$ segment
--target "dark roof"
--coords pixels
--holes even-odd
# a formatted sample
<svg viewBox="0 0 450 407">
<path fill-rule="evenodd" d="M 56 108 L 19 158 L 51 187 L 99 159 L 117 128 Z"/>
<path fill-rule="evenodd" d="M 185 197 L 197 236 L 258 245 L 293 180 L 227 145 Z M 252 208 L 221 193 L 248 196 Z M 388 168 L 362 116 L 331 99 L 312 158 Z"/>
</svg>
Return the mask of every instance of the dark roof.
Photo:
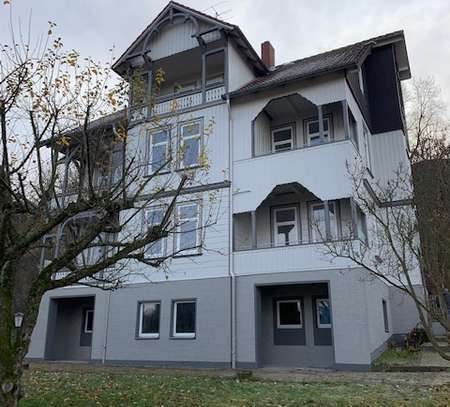
<svg viewBox="0 0 450 407">
<path fill-rule="evenodd" d="M 277 66 L 266 75 L 257 78 L 251 81 L 239 89 L 230 93 L 231 98 L 256 92 L 298 80 L 312 77 L 356 66 L 367 54 L 373 46 L 380 45 L 391 42 L 397 38 L 404 39 L 403 31 L 396 31 L 391 33 L 369 39 L 353 44 L 319 54 L 294 61 Z"/>
</svg>

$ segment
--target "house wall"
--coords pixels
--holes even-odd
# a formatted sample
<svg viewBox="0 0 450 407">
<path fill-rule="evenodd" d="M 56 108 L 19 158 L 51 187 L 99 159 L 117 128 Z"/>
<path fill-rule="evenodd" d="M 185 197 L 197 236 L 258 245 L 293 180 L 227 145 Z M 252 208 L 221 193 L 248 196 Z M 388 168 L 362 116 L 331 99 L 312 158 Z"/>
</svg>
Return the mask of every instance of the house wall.
<svg viewBox="0 0 450 407">
<path fill-rule="evenodd" d="M 234 91 L 255 78 L 253 71 L 249 67 L 242 58 L 233 42 L 229 40 L 228 45 L 228 80 L 229 78 L 228 88 L 230 92 Z"/>
<path fill-rule="evenodd" d="M 365 288 L 366 282 L 361 279 L 362 270 L 340 270 L 336 270 L 322 271 L 318 270 L 310 271 L 276 273 L 239 277 L 237 281 L 237 313 L 239 317 L 237 323 L 237 358 L 239 366 L 244 367 L 256 366 L 261 363 L 258 359 L 258 342 L 256 333 L 258 324 L 255 320 L 258 298 L 256 287 L 271 284 L 276 285 L 294 283 L 292 284 L 327 282 L 329 286 L 333 318 L 334 367 L 341 369 L 349 369 L 364 370 L 368 368 L 372 360 L 370 355 L 376 350 L 377 340 L 372 341 L 370 331 L 382 329 L 380 327 L 370 328 L 372 322 L 368 318 L 369 311 L 376 304 L 372 301 L 367 301 Z M 353 331 L 358 335 L 348 335 Z"/>
<path fill-rule="evenodd" d="M 317 297 L 328 298 L 327 284 L 305 284 L 299 285 L 262 286 L 258 288 L 261 303 L 260 312 L 256 312 L 257 323 L 259 339 L 257 346 L 260 364 L 264 366 L 289 366 L 330 367 L 334 366 L 334 349 L 332 344 L 331 329 L 327 328 L 316 329 L 316 321 L 313 309 Z M 293 344 L 298 342 L 291 330 L 276 330 L 276 299 L 292 298 L 300 299 L 302 303 L 302 319 L 303 326 L 301 330 L 305 339 L 303 344 Z M 321 339 L 326 339 L 322 344 L 318 345 L 319 331 L 323 331 Z M 280 339 L 275 340 L 275 336 L 282 334 L 284 344 L 280 344 Z"/>
<path fill-rule="evenodd" d="M 327 78 L 307 80 L 299 84 L 287 86 L 283 88 L 269 91 L 259 94 L 252 95 L 232 102 L 232 123 L 233 145 L 233 158 L 235 162 L 241 160 L 247 159 L 252 157 L 252 122 L 272 98 L 290 95 L 297 92 L 315 104 L 327 104 L 344 100 L 346 96 L 345 79 L 340 75 L 331 75 Z"/>
</svg>

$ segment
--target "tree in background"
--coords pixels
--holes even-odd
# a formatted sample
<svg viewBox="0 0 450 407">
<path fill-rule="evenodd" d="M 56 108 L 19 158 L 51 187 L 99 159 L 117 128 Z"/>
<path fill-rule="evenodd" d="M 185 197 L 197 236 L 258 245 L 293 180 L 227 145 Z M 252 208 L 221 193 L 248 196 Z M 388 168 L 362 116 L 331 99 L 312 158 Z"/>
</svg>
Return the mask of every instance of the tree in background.
<svg viewBox="0 0 450 407">
<path fill-rule="evenodd" d="M 54 24 L 50 23 L 47 38 L 33 43 L 13 34 L 11 44 L 3 44 L 0 49 L 0 318 L 0 405 L 15 406 L 22 395 L 21 381 L 23 366 L 43 295 L 50 290 L 75 284 L 82 284 L 109 290 L 120 287 L 127 279 L 133 264 L 142 263 L 153 268 L 161 268 L 179 252 L 202 249 L 204 229 L 216 221 L 216 210 L 203 207 L 200 226 L 188 223 L 182 211 L 175 216 L 174 209 L 188 186 L 199 185 L 199 177 L 207 173 L 209 164 L 203 150 L 199 169 L 170 173 L 169 168 L 179 168 L 190 151 L 164 151 L 149 164 L 138 153 L 126 154 L 127 149 L 138 147 L 134 144 L 140 135 L 127 136 L 131 128 L 127 106 L 128 84 L 112 76 L 110 65 L 83 58 L 76 52 L 65 50 L 61 39 L 53 36 Z M 130 80 L 135 103 L 154 113 L 155 96 L 164 80 L 164 73 L 160 71 L 155 76 L 151 97 L 138 72 Z M 181 231 L 202 236 L 198 240 L 184 241 L 170 253 L 152 255 L 162 239 Z M 155 114 L 139 129 L 168 128 L 178 121 L 175 105 L 170 116 L 164 119 Z M 207 123 L 203 132 L 207 137 L 212 131 L 212 123 Z M 158 204 L 159 211 L 150 213 L 145 210 Z M 216 197 L 210 196 L 209 203 Z"/>
</svg>

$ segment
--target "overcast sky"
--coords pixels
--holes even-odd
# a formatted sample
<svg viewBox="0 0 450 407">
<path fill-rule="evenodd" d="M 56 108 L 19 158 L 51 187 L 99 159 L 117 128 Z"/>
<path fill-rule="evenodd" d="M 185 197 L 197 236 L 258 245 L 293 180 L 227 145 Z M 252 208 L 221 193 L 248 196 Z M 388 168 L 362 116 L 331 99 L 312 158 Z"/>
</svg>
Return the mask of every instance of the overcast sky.
<svg viewBox="0 0 450 407">
<path fill-rule="evenodd" d="M 228 0 L 183 0 L 184 4 L 204 12 L 215 13 L 210 7 L 220 3 L 215 7 L 223 19 L 238 25 L 258 52 L 262 41 L 270 40 L 276 49 L 276 63 L 281 63 L 318 53 L 402 28 L 405 32 L 411 67 L 413 76 L 434 76 L 450 106 L 450 0 L 314 0 Z M 24 25 L 31 10 L 33 34 L 45 32 L 48 20 L 58 23 L 58 33 L 67 47 L 76 49 L 83 55 L 105 60 L 109 58 L 108 49 L 114 46 L 116 57 L 120 55 L 169 1 L 163 0 L 12 0 L 15 22 L 20 17 Z M 9 7 L 0 6 L 0 42 L 5 42 L 8 38 Z"/>
</svg>

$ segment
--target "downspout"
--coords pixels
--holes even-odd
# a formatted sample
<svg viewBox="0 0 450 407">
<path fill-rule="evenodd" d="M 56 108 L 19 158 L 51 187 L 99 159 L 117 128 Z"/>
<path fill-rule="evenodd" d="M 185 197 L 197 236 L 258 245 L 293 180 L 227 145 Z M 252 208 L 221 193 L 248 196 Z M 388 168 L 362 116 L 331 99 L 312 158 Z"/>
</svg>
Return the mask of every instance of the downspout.
<svg viewBox="0 0 450 407">
<path fill-rule="evenodd" d="M 232 369 L 236 369 L 236 278 L 234 272 L 233 236 L 233 163 L 232 140 L 232 120 L 230 99 L 227 95 L 227 104 L 229 121 L 228 122 L 229 130 L 228 128 L 229 168 L 229 173 L 230 187 L 228 199 L 229 201 L 229 253 L 228 257 L 230 282 L 231 318 L 231 365 Z"/>
<path fill-rule="evenodd" d="M 110 290 L 108 293 L 108 300 L 106 306 L 106 319 L 105 330 L 103 350 L 102 364 L 106 364 L 107 348 L 108 339 L 109 321 L 110 308 L 111 296 L 112 292 Z"/>
</svg>

